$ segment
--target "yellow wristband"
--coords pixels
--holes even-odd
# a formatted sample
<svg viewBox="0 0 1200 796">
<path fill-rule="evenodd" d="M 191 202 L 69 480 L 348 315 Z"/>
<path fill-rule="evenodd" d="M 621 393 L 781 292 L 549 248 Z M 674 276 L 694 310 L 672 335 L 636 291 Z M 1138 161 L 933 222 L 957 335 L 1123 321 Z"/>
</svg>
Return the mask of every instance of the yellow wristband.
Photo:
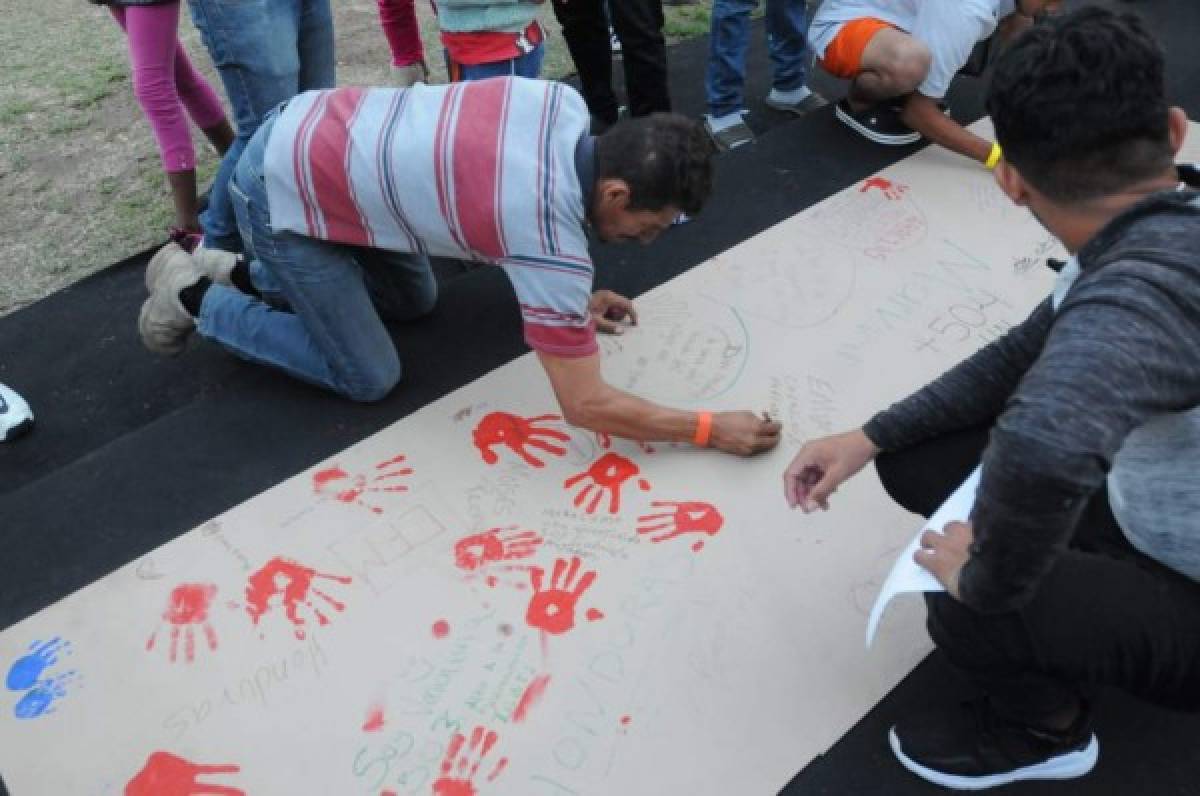
<svg viewBox="0 0 1200 796">
<path fill-rule="evenodd" d="M 1000 160 L 1003 154 L 1000 145 L 993 142 L 990 153 L 984 164 L 988 170 L 993 170 Z"/>
</svg>

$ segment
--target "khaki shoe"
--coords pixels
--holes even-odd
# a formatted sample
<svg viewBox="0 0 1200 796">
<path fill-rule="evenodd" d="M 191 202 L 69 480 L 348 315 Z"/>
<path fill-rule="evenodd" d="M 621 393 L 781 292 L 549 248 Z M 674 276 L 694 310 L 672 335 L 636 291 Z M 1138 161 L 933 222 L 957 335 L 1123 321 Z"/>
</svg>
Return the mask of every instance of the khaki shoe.
<svg viewBox="0 0 1200 796">
<path fill-rule="evenodd" d="M 239 256 L 234 253 L 219 249 L 207 248 L 203 242 L 191 253 L 194 266 L 215 284 L 232 285 L 232 272 L 239 262 Z"/>
<path fill-rule="evenodd" d="M 152 352 L 174 356 L 182 352 L 186 346 L 187 338 L 195 328 L 195 319 L 184 309 L 178 295 L 181 290 L 195 284 L 203 275 L 194 265 L 190 256 L 175 244 L 169 245 L 155 255 L 147 269 L 146 280 L 150 293 L 140 311 L 138 325 L 143 344 Z M 176 248 L 172 251 L 167 251 L 172 246 Z"/>
<path fill-rule="evenodd" d="M 231 275 L 239 260 L 238 255 L 222 250 L 205 248 L 201 243 L 190 256 L 178 243 L 171 242 L 165 245 L 151 258 L 145 273 L 145 283 L 148 292 L 153 292 L 155 283 L 168 261 L 180 255 L 191 258 L 193 265 L 202 275 L 208 277 L 214 284 L 232 285 Z"/>
</svg>

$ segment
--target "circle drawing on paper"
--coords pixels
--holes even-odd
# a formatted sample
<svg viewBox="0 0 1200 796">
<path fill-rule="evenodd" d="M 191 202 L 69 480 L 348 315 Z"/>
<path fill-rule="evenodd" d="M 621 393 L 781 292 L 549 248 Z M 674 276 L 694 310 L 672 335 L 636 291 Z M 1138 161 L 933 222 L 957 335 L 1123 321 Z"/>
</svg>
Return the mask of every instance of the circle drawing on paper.
<svg viewBox="0 0 1200 796">
<path fill-rule="evenodd" d="M 601 336 L 605 376 L 609 383 L 648 399 L 666 403 L 694 404 L 708 401 L 729 391 L 742 376 L 748 357 L 748 339 L 745 325 L 736 309 L 703 296 L 661 293 L 637 301 L 639 325 L 620 336 Z"/>
</svg>

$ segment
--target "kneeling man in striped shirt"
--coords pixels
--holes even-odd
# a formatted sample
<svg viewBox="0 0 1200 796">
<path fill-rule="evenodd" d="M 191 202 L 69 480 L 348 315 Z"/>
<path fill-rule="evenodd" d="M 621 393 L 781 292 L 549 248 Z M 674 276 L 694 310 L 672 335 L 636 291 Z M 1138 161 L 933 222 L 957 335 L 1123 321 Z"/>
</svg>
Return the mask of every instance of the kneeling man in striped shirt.
<svg viewBox="0 0 1200 796">
<path fill-rule="evenodd" d="M 595 333 L 620 330 L 619 321 L 636 319 L 631 301 L 610 291 L 592 291 L 593 268 L 588 249 L 588 228 L 604 241 L 652 241 L 680 215 L 698 213 L 711 192 L 711 150 L 701 125 L 678 115 L 658 114 L 623 122 L 599 138 L 589 135 L 590 116 L 582 98 L 566 84 L 519 78 L 406 88 L 346 88 L 302 93 L 269 115 L 247 146 L 229 184 L 247 253 L 246 263 L 216 271 L 170 244 L 152 259 L 145 278 L 150 293 L 138 321 L 143 341 L 154 352 L 178 354 L 193 330 L 247 359 L 272 366 L 357 401 L 374 401 L 386 396 L 400 379 L 401 363 L 383 321 L 413 319 L 432 311 L 437 291 L 429 256 L 450 257 L 496 265 L 506 270 L 522 311 L 525 338 L 544 366 L 567 421 L 587 429 L 647 441 L 690 441 L 744 456 L 772 448 L 779 442 L 780 425 L 749 411 L 701 413 L 667 409 L 617 389 L 603 381 Z"/>
</svg>

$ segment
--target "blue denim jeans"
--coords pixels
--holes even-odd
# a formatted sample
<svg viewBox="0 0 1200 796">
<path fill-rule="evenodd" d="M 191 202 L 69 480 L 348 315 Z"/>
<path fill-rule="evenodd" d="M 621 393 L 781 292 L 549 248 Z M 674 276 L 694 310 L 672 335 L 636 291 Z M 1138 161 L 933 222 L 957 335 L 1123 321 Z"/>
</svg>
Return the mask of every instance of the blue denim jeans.
<svg viewBox="0 0 1200 796">
<path fill-rule="evenodd" d="M 207 246 L 241 252 L 243 248 L 227 187 L 243 149 L 270 110 L 303 90 L 331 88 L 335 85 L 334 37 L 330 0 L 189 0 L 191 16 L 218 70 L 231 105 L 238 135 L 223 159 L 211 189 L 207 208 L 200 218 Z"/>
<path fill-rule="evenodd" d="M 757 0 L 714 0 L 711 21 L 710 51 L 706 74 L 706 88 L 709 113 L 716 118 L 745 109 L 743 91 L 745 75 L 745 64 L 751 13 L 757 5 Z M 774 88 L 783 91 L 795 90 L 806 83 L 808 60 L 806 40 L 807 26 L 805 0 L 766 0 L 766 15 L 765 22 Z"/>
<path fill-rule="evenodd" d="M 448 72 L 452 80 L 465 81 L 478 80 L 501 76 L 517 76 L 529 78 L 539 78 L 544 55 L 544 42 L 539 42 L 531 51 L 513 59 L 474 65 L 459 64 L 452 61 L 448 52 L 443 52 Z"/>
<path fill-rule="evenodd" d="M 269 115 L 248 143 L 228 187 L 246 254 L 279 292 L 287 311 L 223 285 L 214 285 L 206 292 L 197 321 L 198 333 L 248 360 L 276 367 L 297 378 L 331 390 L 358 402 L 383 398 L 401 378 L 401 363 L 384 321 L 407 321 L 431 312 L 438 291 L 429 260 L 423 256 L 335 244 L 271 228 L 267 193 L 263 175 L 264 150 L 276 117 Z"/>
</svg>

